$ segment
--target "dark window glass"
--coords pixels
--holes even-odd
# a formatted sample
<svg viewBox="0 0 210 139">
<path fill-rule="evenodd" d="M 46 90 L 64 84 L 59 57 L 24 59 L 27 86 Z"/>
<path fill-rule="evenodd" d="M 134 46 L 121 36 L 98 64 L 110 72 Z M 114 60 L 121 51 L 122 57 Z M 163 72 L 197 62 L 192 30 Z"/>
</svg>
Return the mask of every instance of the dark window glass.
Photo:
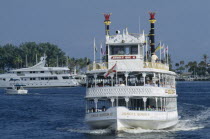
<svg viewBox="0 0 210 139">
<path fill-rule="evenodd" d="M 138 46 L 136 45 L 123 45 L 125 46 L 121 45 L 123 46 L 110 46 L 110 54 L 113 55 L 137 55 L 138 53 Z"/>
<path fill-rule="evenodd" d="M 64 76 L 61 78 L 65 79 L 69 79 L 69 77 L 68 76 Z"/>
<path fill-rule="evenodd" d="M 134 55 L 138 54 L 138 46 L 133 46 L 129 47 L 131 48 L 131 54 Z"/>
<path fill-rule="evenodd" d="M 53 77 L 49 77 L 49 80 L 53 80 Z"/>
</svg>

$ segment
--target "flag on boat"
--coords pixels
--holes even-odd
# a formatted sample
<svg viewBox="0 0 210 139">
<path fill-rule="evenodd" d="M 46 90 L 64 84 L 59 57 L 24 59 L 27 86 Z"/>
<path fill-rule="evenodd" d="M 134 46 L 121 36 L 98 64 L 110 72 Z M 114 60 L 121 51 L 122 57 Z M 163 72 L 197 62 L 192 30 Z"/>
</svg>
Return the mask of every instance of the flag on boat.
<svg viewBox="0 0 210 139">
<path fill-rule="evenodd" d="M 163 50 L 162 54 L 167 52 L 168 49 L 169 48 L 164 46 L 163 48 L 165 49 Z"/>
<path fill-rule="evenodd" d="M 94 51 L 97 52 L 97 46 L 96 48 L 95 37 L 94 39 Z"/>
<path fill-rule="evenodd" d="M 116 73 L 117 68 L 117 64 L 116 64 L 104 74 L 104 76 L 106 79 L 109 75 L 114 73 L 115 71 Z"/>
<path fill-rule="evenodd" d="M 160 44 L 162 43 L 159 43 L 155 50 L 155 52 L 163 48 L 164 47 Z"/>
<path fill-rule="evenodd" d="M 103 55 L 104 54 L 102 46 L 102 42 L 101 44 L 101 54 Z"/>
</svg>

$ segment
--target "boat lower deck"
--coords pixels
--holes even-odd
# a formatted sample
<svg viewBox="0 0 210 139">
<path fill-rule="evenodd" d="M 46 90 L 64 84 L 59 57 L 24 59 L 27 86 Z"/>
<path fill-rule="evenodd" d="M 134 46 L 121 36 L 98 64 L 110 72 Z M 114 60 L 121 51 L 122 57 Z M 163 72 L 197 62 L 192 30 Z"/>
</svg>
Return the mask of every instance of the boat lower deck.
<svg viewBox="0 0 210 139">
<path fill-rule="evenodd" d="M 86 118 L 85 119 L 88 124 L 93 128 L 96 129 L 111 128 L 112 130 L 119 131 L 124 129 L 125 128 L 133 128 L 152 129 L 162 129 L 169 128 L 177 124 L 178 120 L 178 115 L 177 111 L 134 111 L 130 110 L 125 107 L 113 107 L 111 108 L 110 108 L 106 111 L 102 112 L 90 113 L 86 114 Z"/>
</svg>

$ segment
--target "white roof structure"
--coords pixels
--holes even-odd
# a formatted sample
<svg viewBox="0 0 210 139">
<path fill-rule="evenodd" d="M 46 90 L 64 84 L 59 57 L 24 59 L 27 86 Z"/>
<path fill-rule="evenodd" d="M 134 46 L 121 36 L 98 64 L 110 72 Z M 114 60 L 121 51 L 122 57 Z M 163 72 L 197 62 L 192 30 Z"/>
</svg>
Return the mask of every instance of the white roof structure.
<svg viewBox="0 0 210 139">
<path fill-rule="evenodd" d="M 28 68 L 23 68 L 14 70 L 10 70 L 13 72 L 28 71 L 54 71 L 65 70 L 69 70 L 69 68 L 67 67 L 45 67 L 46 62 L 46 58 L 48 57 L 45 56 L 40 58 L 40 62 L 33 66 Z"/>
<path fill-rule="evenodd" d="M 126 28 L 127 29 L 123 30 L 122 34 L 118 34 L 113 36 L 108 36 L 107 34 L 106 38 L 106 42 L 107 44 L 120 43 L 132 43 L 130 44 L 135 43 L 144 43 L 145 41 L 145 36 L 143 31 L 143 34 L 130 34 L 128 33 L 128 29 Z"/>
</svg>

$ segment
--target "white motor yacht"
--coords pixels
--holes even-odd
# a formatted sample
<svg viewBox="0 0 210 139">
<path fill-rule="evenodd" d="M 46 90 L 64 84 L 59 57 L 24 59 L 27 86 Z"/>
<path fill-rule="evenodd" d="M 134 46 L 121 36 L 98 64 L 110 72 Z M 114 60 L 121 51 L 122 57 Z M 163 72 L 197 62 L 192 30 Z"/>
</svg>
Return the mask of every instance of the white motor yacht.
<svg viewBox="0 0 210 139">
<path fill-rule="evenodd" d="M 28 68 L 24 68 L 12 70 L 7 73 L 3 74 L 0 75 L 0 87 L 7 88 L 5 87 L 10 87 L 10 82 L 15 79 L 20 80 L 19 83 L 25 85 L 25 87 L 35 88 L 40 87 L 71 87 L 78 86 L 79 84 L 76 79 L 73 79 L 73 78 L 68 67 L 47 67 L 45 66 L 46 60 L 47 57 L 45 56 L 40 58 L 40 62 L 33 66 Z"/>
</svg>

